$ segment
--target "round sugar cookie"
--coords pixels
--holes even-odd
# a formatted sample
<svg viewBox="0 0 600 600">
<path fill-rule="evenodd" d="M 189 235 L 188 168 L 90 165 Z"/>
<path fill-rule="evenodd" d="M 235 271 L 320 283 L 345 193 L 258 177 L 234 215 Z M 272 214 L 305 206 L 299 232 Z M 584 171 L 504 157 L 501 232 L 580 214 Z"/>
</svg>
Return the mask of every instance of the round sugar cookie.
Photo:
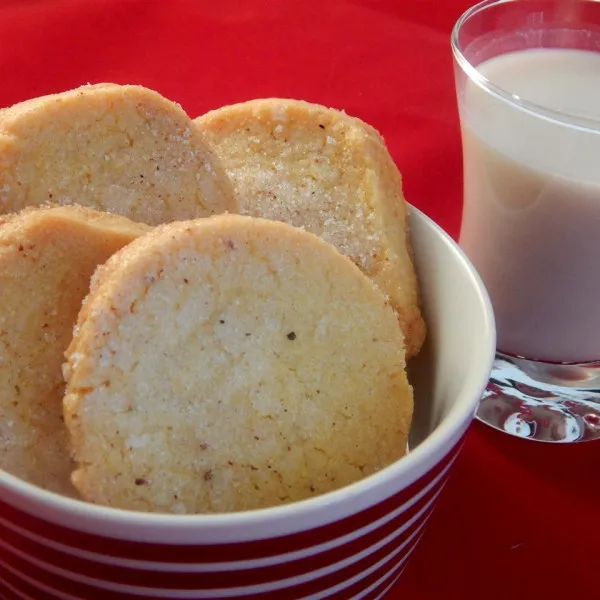
<svg viewBox="0 0 600 600">
<path fill-rule="evenodd" d="M 413 265 L 405 199 L 403 194 L 401 176 L 381 136 L 368 124 L 343 112 L 320 105 L 293 99 L 268 98 L 253 100 L 216 109 L 195 119 L 194 124 L 205 135 L 234 185 L 241 213 L 284 222 L 303 228 L 321 237 L 351 259 L 387 294 L 398 315 L 405 335 L 408 359 L 417 354 L 425 340 L 426 328 L 421 314 L 417 276 Z"/>
<path fill-rule="evenodd" d="M 29 482 L 53 491 L 71 495 L 76 494 L 69 478 L 73 467 L 68 448 L 68 435 L 63 422 L 62 401 L 64 390 L 62 364 L 83 299 L 89 290 L 90 279 L 97 265 L 106 261 L 110 255 L 137 237 L 151 230 L 149 226 L 133 222 L 123 217 L 76 206 L 27 209 L 18 214 L 0 218 L 0 468 Z"/>
<path fill-rule="evenodd" d="M 30 100 L 0 111 L 0 213 L 16 212 L 27 206 L 37 206 L 48 202 L 61 205 L 78 204 L 117 214 L 152 225 L 177 220 L 190 219 L 237 209 L 232 188 L 217 159 L 182 108 L 150 89 L 134 85 L 96 84 Z"/>
<path fill-rule="evenodd" d="M 406 378 L 404 340 L 396 315 L 379 289 L 349 260 L 317 236 L 283 223 L 236 215 L 221 216 L 166 225 L 127 246 L 96 271 L 89 294 L 81 310 L 64 369 L 67 386 L 63 409 L 78 467 L 71 478 L 85 500 L 118 508 L 171 513 L 207 513 L 255 509 L 308 498 L 358 481 L 404 455 L 412 411 L 412 390 Z"/>
</svg>

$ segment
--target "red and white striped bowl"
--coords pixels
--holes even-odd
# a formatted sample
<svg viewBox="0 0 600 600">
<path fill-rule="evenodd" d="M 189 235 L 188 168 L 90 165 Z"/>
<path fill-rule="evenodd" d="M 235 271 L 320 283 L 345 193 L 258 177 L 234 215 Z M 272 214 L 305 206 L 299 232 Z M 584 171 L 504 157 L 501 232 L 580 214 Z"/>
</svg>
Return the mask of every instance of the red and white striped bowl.
<svg viewBox="0 0 600 600">
<path fill-rule="evenodd" d="M 96 599 L 221 598 L 252 600 L 336 599 L 373 599 L 383 597 L 401 573 L 420 536 L 459 451 L 464 434 L 472 420 L 491 367 L 496 342 L 491 306 L 480 280 L 456 244 L 423 214 L 411 207 L 410 219 L 429 332 L 427 345 L 410 367 L 416 405 L 409 455 L 376 474 L 343 489 L 316 498 L 276 508 L 229 514 L 190 516 L 146 514 L 102 508 L 42 491 L 0 471 L 0 597 L 4 600 Z"/>
</svg>

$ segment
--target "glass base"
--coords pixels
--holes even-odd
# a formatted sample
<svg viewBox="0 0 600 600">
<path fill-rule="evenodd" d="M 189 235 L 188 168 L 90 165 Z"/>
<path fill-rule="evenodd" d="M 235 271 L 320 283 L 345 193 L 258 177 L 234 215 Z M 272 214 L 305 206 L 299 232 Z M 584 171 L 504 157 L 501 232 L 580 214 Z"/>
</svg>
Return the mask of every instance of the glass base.
<svg viewBox="0 0 600 600">
<path fill-rule="evenodd" d="M 488 385 L 481 399 L 477 414 L 479 420 L 494 428 L 516 436 L 542 442 L 561 443 L 589 441 L 600 438 L 600 362 L 579 364 L 555 364 L 529 360 L 497 353 Z"/>
</svg>

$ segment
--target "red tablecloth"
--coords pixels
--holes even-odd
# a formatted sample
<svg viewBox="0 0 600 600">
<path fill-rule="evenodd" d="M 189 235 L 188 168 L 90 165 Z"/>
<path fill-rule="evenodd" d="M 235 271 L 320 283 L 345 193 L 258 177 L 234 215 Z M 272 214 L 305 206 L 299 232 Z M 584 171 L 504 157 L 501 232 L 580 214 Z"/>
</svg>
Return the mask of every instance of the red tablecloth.
<svg viewBox="0 0 600 600">
<path fill-rule="evenodd" d="M 464 0 L 260 1 L 256 0 L 0 0 L 0 105 L 6 105 L 34 96 L 64 90 L 88 82 L 142 83 L 181 103 L 192 116 L 222 105 L 255 97 L 276 96 L 301 98 L 341 108 L 375 125 L 383 134 L 403 174 L 406 197 L 456 236 L 461 213 L 461 159 L 449 37 L 454 22 L 469 3 Z M 503 436 L 476 422 L 468 435 L 467 443 L 421 543 L 390 598 L 431 600 L 440 598 L 505 599 L 600 598 L 600 443 L 552 447 Z"/>
</svg>

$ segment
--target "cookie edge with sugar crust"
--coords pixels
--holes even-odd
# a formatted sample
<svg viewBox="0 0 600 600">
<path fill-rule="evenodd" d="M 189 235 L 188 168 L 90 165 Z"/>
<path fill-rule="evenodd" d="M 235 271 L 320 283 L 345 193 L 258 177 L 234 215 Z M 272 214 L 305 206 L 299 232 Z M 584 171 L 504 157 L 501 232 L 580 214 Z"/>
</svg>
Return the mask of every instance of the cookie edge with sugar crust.
<svg viewBox="0 0 600 600">
<path fill-rule="evenodd" d="M 290 111 L 294 111 L 296 116 L 304 114 L 313 129 L 338 119 L 364 146 L 364 157 L 370 171 L 378 178 L 379 184 L 377 204 L 372 210 L 377 216 L 377 227 L 384 236 L 383 256 L 376 256 L 374 268 L 363 271 L 374 280 L 384 293 L 388 294 L 402 324 L 406 339 L 408 357 L 416 356 L 423 344 L 426 336 L 426 325 L 421 313 L 419 284 L 414 265 L 406 203 L 402 187 L 402 176 L 388 150 L 384 140 L 377 130 L 367 123 L 342 111 L 322 105 L 299 100 L 279 98 L 262 98 L 222 107 L 208 112 L 194 119 L 194 124 L 206 134 L 208 140 L 219 156 L 219 135 L 226 136 L 228 131 L 242 129 L 247 120 L 258 120 L 268 129 L 286 121 Z M 224 167 L 227 172 L 227 157 L 220 155 Z M 237 189 L 243 211 L 243 193 Z M 350 227 L 347 235 L 353 235 Z M 278 202 L 285 203 L 285 197 Z"/>
<path fill-rule="evenodd" d="M 116 213 L 136 221 L 154 225 L 178 220 L 195 218 L 228 212 L 237 212 L 237 201 L 229 180 L 204 136 L 194 127 L 191 119 L 181 106 L 152 89 L 139 85 L 108 83 L 86 84 L 73 89 L 26 100 L 0 110 L 0 169 L 8 175 L 0 178 L 0 213 L 17 212 L 29 206 L 40 206 L 46 203 L 66 205 L 83 204 L 100 211 Z M 115 111 L 116 122 L 120 123 L 119 106 L 125 109 L 135 107 L 137 111 L 145 110 L 163 119 L 168 116 L 184 134 L 179 137 L 159 129 L 151 134 L 155 137 L 168 133 L 164 143 L 168 151 L 163 155 L 173 158 L 188 156 L 192 146 L 195 160 L 201 163 L 196 172 L 198 202 L 185 207 L 186 212 L 181 213 L 181 202 L 175 202 L 178 192 L 167 202 L 164 190 L 154 192 L 154 182 L 132 177 L 126 188 L 140 200 L 145 196 L 153 199 L 156 205 L 147 210 L 139 209 L 147 218 L 141 218 L 129 212 L 130 208 L 114 209 L 90 198 L 82 199 L 82 183 L 74 179 L 67 187 L 69 194 L 48 189 L 48 196 L 39 197 L 42 192 L 25 181 L 20 181 L 24 152 L 31 152 L 29 145 L 36 145 L 36 129 L 44 126 L 52 116 L 71 111 L 75 118 L 88 110 L 94 113 Z M 91 154 L 92 165 L 96 160 L 99 172 L 103 169 L 101 157 Z M 56 150 L 64 157 L 65 153 L 60 137 L 56 142 Z M 177 178 L 175 164 L 164 170 Z M 117 131 L 128 134 L 126 125 L 119 124 Z M 34 163 L 30 168 L 34 173 L 37 168 Z M 29 176 L 29 170 L 25 169 L 25 177 Z M 99 199 L 104 194 L 94 194 Z M 106 197 L 112 195 L 106 190 Z"/>
</svg>

